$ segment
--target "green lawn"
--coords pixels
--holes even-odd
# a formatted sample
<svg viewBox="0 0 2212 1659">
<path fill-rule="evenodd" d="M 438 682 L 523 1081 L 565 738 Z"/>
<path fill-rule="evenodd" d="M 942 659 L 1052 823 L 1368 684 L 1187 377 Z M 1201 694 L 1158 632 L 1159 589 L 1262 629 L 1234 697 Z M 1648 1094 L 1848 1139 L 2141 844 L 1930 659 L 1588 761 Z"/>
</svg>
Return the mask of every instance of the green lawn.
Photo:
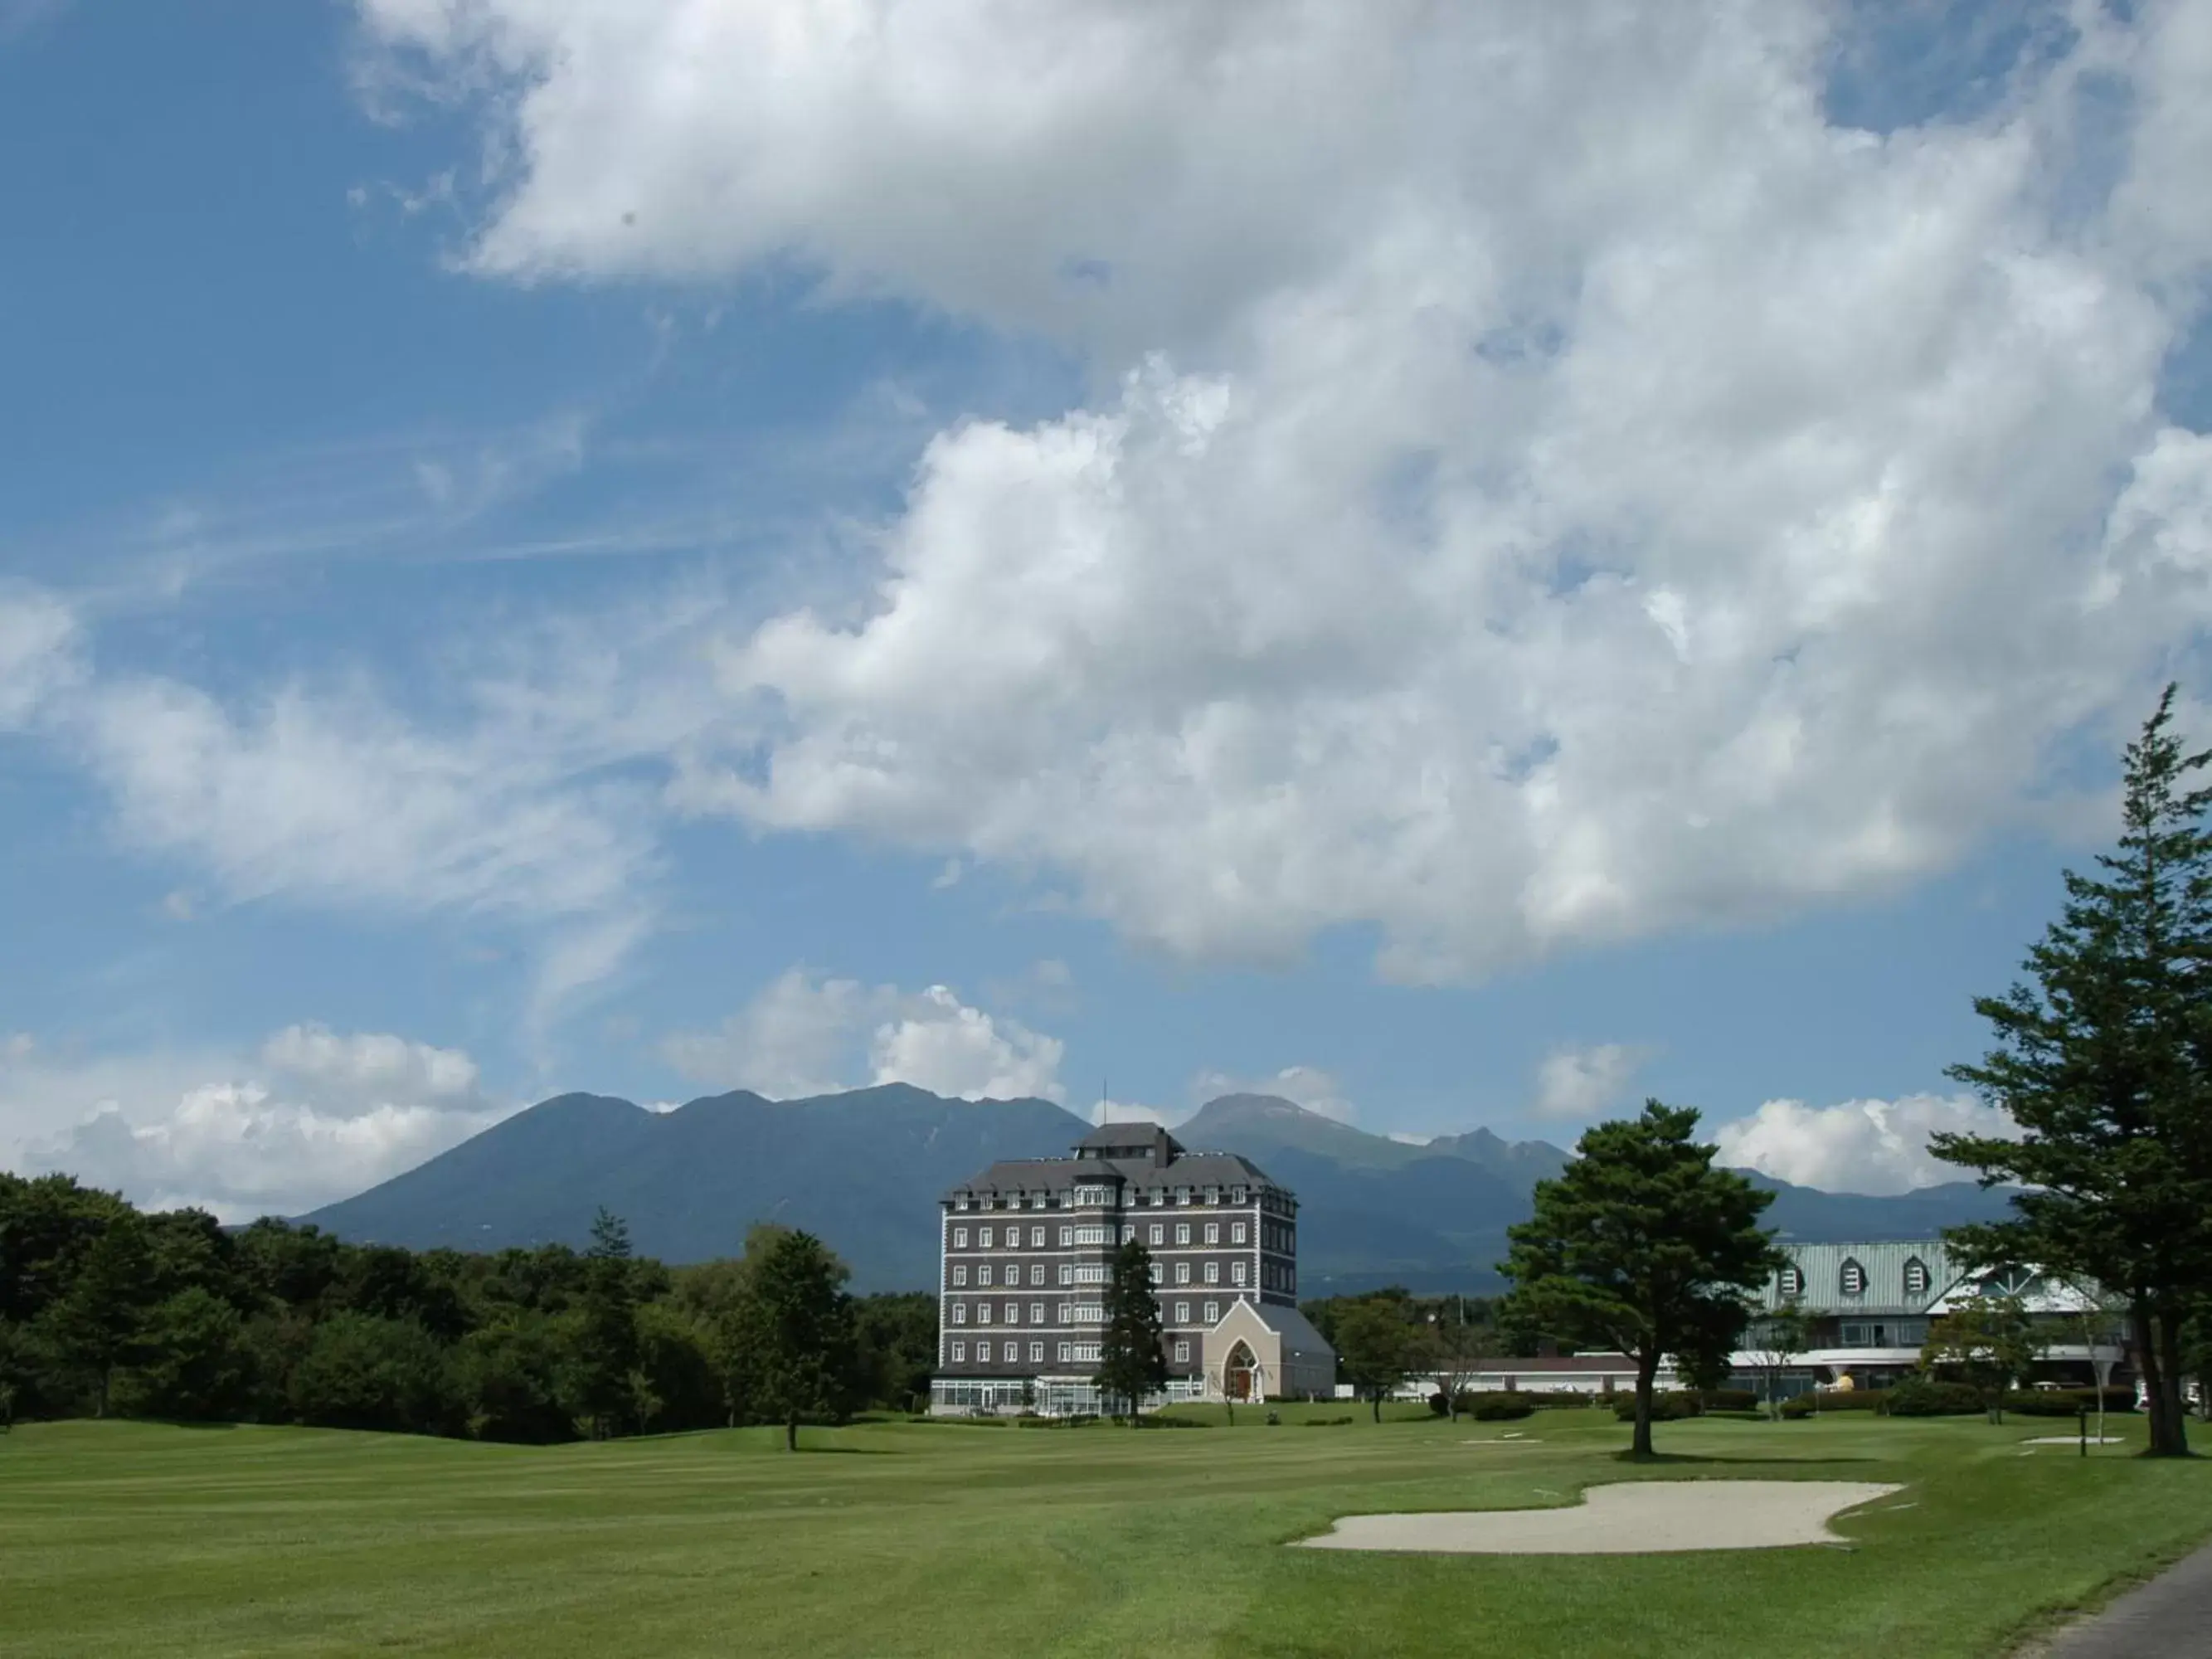
<svg viewBox="0 0 2212 1659">
<path fill-rule="evenodd" d="M 0 1438 L 0 1653 L 41 1656 L 392 1653 L 486 1656 L 1029 1654 L 1747 1656 L 1989 1655 L 2051 1610 L 2099 1599 L 2119 1577 L 2172 1558 L 2212 1530 L 2212 1468 L 2019 1446 L 2064 1424 L 1893 1421 L 1852 1414 L 1791 1425 L 1732 1421 L 1661 1425 L 1661 1448 L 1680 1461 L 1634 1469 L 1613 1461 L 1626 1429 L 1593 1412 L 1546 1413 L 1516 1425 L 1366 1420 L 1347 1426 L 1268 1425 L 1246 1410 L 1232 1428 L 1039 1430 L 904 1423 L 805 1432 L 810 1450 L 787 1455 L 772 1431 L 749 1431 L 544 1449 L 283 1429 L 182 1429 L 138 1424 L 29 1425 Z M 1843 1478 L 1910 1483 L 1892 1504 L 1844 1523 L 1852 1547 L 1612 1559 L 1365 1556 L 1281 1548 L 1347 1511 L 1548 1505 L 1605 1480 L 1652 1478 Z M 1472 1444 L 1518 1431 L 1540 1445 Z"/>
</svg>

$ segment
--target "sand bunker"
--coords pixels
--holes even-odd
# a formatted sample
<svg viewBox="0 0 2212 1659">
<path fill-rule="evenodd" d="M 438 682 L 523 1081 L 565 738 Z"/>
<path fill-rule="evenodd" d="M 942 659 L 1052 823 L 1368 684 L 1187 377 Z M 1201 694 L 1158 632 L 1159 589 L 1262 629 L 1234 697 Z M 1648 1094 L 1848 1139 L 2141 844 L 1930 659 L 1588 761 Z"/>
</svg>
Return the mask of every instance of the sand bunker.
<svg viewBox="0 0 2212 1659">
<path fill-rule="evenodd" d="M 1329 1534 L 1299 1541 L 1304 1547 L 1400 1552 L 1529 1554 L 1630 1553 L 1759 1548 L 1842 1541 L 1826 1525 L 1831 1516 L 1903 1489 L 1897 1485 L 1856 1482 L 1711 1480 L 1625 1482 L 1592 1487 L 1579 1506 L 1549 1510 L 1366 1515 L 1340 1518 Z"/>
<path fill-rule="evenodd" d="M 2080 1443 L 2081 1437 L 2076 1435 L 2033 1437 L 2020 1443 L 2024 1445 L 2063 1445 L 2072 1446 Z M 2123 1437 L 2100 1437 L 2092 1435 L 2086 1437 L 2088 1444 L 2123 1444 Z"/>
</svg>

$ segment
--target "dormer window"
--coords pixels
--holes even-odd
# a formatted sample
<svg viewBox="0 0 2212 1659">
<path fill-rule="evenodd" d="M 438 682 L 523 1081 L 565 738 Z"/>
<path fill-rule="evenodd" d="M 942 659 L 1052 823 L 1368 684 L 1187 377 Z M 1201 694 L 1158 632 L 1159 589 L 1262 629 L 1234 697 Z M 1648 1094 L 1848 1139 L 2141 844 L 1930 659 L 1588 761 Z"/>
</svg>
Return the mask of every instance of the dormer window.
<svg viewBox="0 0 2212 1659">
<path fill-rule="evenodd" d="M 1916 1256 L 1908 1261 L 1904 1270 L 1905 1288 L 1908 1295 L 1916 1297 L 1925 1295 L 1931 1287 L 1931 1273 L 1924 1262 Z"/>
<path fill-rule="evenodd" d="M 1781 1270 L 1779 1279 L 1780 1293 L 1784 1297 L 1794 1299 L 1802 1296 L 1804 1285 L 1802 1269 L 1793 1264 L 1784 1267 Z"/>
<path fill-rule="evenodd" d="M 1840 1268 L 1839 1286 L 1842 1294 L 1846 1297 L 1861 1297 L 1866 1293 L 1867 1278 L 1863 1267 L 1854 1259 L 1847 1259 Z"/>
</svg>

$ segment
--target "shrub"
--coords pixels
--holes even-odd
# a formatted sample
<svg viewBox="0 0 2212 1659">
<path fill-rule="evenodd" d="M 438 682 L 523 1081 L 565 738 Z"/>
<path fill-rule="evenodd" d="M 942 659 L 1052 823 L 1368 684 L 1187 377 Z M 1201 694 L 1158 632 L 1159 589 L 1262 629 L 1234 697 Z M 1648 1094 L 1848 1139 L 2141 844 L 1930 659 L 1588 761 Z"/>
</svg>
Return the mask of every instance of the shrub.
<svg viewBox="0 0 2212 1659">
<path fill-rule="evenodd" d="M 1699 1415 L 1698 1397 L 1682 1390 L 1655 1393 L 1651 1404 L 1651 1419 L 1656 1422 L 1680 1420 Z M 1636 1415 L 1636 1401 L 1633 1394 L 1625 1394 L 1616 1397 L 1613 1408 L 1616 1420 L 1632 1423 Z"/>
<path fill-rule="evenodd" d="M 1432 1414 L 1443 1417 L 1450 1413 L 1453 1403 L 1450 1398 L 1441 1390 L 1430 1395 L 1428 1402 Z M 1466 1397 L 1462 1395 L 1462 1403 L 1463 1407 Z"/>
<path fill-rule="evenodd" d="M 1900 1417 L 1920 1417 L 1974 1414 L 1984 1409 L 1979 1391 L 1962 1384 L 1912 1378 L 1887 1390 L 1887 1413 Z"/>
<path fill-rule="evenodd" d="M 1823 1412 L 1865 1411 L 1879 1413 L 1885 1411 L 1884 1395 L 1893 1390 L 1855 1389 L 1826 1389 L 1816 1391 L 1814 1396 L 1819 1410 Z"/>
<path fill-rule="evenodd" d="M 1530 1416 L 1535 1408 L 1534 1402 L 1520 1394 L 1498 1392 L 1476 1396 L 1469 1410 L 1470 1415 L 1477 1421 L 1518 1420 Z"/>
<path fill-rule="evenodd" d="M 1817 1407 L 1812 1396 L 1802 1395 L 1784 1399 L 1781 1403 L 1779 1409 L 1781 1419 L 1794 1421 L 1807 1419 L 1813 1416 Z"/>
<path fill-rule="evenodd" d="M 1523 1395 L 1536 1408 L 1588 1407 L 1597 1403 L 1610 1403 L 1601 1397 L 1577 1390 L 1560 1389 L 1525 1392 Z"/>
<path fill-rule="evenodd" d="M 1723 1389 L 1704 1390 L 1699 1398 L 1704 1411 L 1735 1413 L 1755 1412 L 1759 1408 L 1760 1402 L 1757 1393 L 1752 1389 Z"/>
<path fill-rule="evenodd" d="M 1358 1419 L 1353 1416 L 1349 1414 L 1332 1418 L 1307 1419 L 1304 1426 L 1335 1426 L 1352 1424 Z"/>
</svg>

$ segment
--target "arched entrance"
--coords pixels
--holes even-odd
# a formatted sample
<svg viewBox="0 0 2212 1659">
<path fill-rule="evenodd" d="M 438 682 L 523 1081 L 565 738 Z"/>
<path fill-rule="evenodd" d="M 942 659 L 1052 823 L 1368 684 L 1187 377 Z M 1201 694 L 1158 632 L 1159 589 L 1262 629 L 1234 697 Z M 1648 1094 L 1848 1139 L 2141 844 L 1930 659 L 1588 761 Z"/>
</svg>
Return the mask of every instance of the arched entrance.
<svg viewBox="0 0 2212 1659">
<path fill-rule="evenodd" d="M 1231 1348 L 1224 1366 L 1224 1393 L 1229 1401 L 1240 1402 L 1257 1398 L 1258 1364 L 1255 1357 L 1247 1343 L 1240 1339 Z"/>
</svg>

